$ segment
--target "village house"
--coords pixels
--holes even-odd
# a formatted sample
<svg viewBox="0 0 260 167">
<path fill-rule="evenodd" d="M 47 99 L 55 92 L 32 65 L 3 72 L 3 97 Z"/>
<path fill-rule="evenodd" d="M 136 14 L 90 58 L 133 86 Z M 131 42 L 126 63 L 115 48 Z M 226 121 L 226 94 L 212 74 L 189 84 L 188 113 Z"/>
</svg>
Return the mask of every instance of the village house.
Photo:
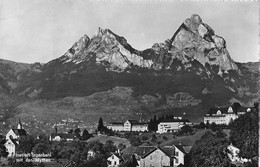
<svg viewBox="0 0 260 167">
<path fill-rule="evenodd" d="M 185 161 L 186 155 L 187 157 L 189 153 L 192 147 L 192 146 L 187 145 L 183 145 L 180 140 L 179 144 L 175 144 L 171 146 L 164 146 L 167 147 L 173 147 L 174 149 L 175 154 L 174 152 L 174 154 L 176 158 L 176 160 L 174 162 L 174 166 L 185 165 Z"/>
<path fill-rule="evenodd" d="M 148 123 L 145 123 L 139 122 L 135 120 L 127 120 L 127 121 L 123 123 L 121 122 L 113 122 L 107 125 L 107 128 L 112 130 L 115 131 L 134 131 L 141 132 L 148 131 Z"/>
<path fill-rule="evenodd" d="M 211 124 L 212 123 L 220 124 L 224 124 L 228 125 L 231 122 L 238 118 L 239 116 L 251 111 L 254 108 L 250 107 L 243 107 L 238 103 L 234 103 L 233 105 L 229 107 L 219 108 L 212 108 L 208 111 L 204 117 L 204 123 L 206 124 L 207 122 Z"/>
<path fill-rule="evenodd" d="M 162 134 L 160 133 L 176 132 L 180 130 L 184 125 L 192 125 L 192 124 L 188 119 L 184 119 L 181 117 L 174 117 L 173 119 L 165 120 L 161 121 L 158 125 L 158 128 L 157 133 L 158 133 Z"/>
<path fill-rule="evenodd" d="M 28 135 L 28 134 L 23 127 L 21 122 L 20 119 L 16 129 L 14 128 L 10 129 L 8 133 L 6 135 L 6 141 L 5 146 L 7 150 L 8 154 L 8 157 L 11 157 L 15 156 L 17 146 L 19 145 L 19 139 L 22 137 L 27 137 Z"/>
<path fill-rule="evenodd" d="M 163 148 L 152 146 L 132 146 L 128 147 L 122 151 L 122 156 L 124 160 L 130 159 L 129 158 L 133 155 L 135 155 L 136 160 L 140 167 L 163 167 L 170 166 L 172 167 L 176 158 L 175 159 L 174 152 L 174 148 L 172 147 L 161 147 Z"/>
<path fill-rule="evenodd" d="M 118 167 L 123 161 L 123 159 L 119 153 L 111 153 L 111 155 L 107 158 L 108 166 L 109 167 Z"/>
</svg>

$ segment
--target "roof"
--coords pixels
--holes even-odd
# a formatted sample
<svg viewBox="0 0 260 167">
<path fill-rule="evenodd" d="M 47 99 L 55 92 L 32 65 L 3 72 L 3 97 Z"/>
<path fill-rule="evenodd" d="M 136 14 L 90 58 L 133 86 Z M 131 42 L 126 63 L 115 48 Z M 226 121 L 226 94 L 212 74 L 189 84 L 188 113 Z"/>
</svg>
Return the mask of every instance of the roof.
<svg viewBox="0 0 260 167">
<path fill-rule="evenodd" d="M 18 145 L 18 140 L 16 139 L 11 139 L 10 137 L 10 139 L 6 141 L 6 144 L 9 140 L 10 141 L 16 146 Z"/>
<path fill-rule="evenodd" d="M 112 122 L 107 125 L 119 125 L 123 126 L 124 123 L 122 122 Z"/>
<path fill-rule="evenodd" d="M 187 119 L 166 119 L 164 120 L 160 122 L 191 122 Z"/>
<path fill-rule="evenodd" d="M 56 138 L 54 137 L 58 136 L 62 139 L 74 139 L 75 135 L 74 137 L 74 134 L 70 133 L 51 133 L 51 138 Z"/>
<path fill-rule="evenodd" d="M 182 152 L 185 154 L 188 154 L 190 151 L 192 147 L 193 146 L 181 145 L 173 145 L 176 147 Z"/>
<path fill-rule="evenodd" d="M 123 155 L 122 155 L 125 160 L 130 158 L 132 154 L 136 154 L 141 157 L 144 158 L 151 154 L 152 153 L 156 150 L 158 149 L 165 153 L 168 156 L 172 158 L 176 158 L 174 156 L 174 148 L 172 147 L 164 147 L 160 148 L 162 147 L 148 146 L 131 146 L 127 148 L 122 151 Z"/>
<path fill-rule="evenodd" d="M 14 133 L 18 136 L 27 136 L 27 132 L 23 129 L 12 129 Z"/>
<path fill-rule="evenodd" d="M 123 160 L 122 156 L 118 153 L 111 153 L 110 157 L 111 156 L 114 155 L 121 160 Z"/>
<path fill-rule="evenodd" d="M 134 154 L 138 154 L 137 155 L 142 157 L 151 152 L 152 151 L 157 149 L 157 147 L 151 146 L 131 146 L 129 147 L 128 147 L 123 150 L 122 151 L 123 155 L 126 154 L 130 154 L 130 155 Z"/>
<path fill-rule="evenodd" d="M 132 124 L 135 124 L 139 122 L 137 120 L 127 120 L 126 123 L 128 121 Z"/>
<path fill-rule="evenodd" d="M 225 107 L 211 108 L 210 109 L 207 113 L 206 116 L 208 113 L 211 117 L 213 114 L 217 114 L 217 111 L 220 110 L 221 112 L 221 114 L 228 114 L 228 109 L 231 107 L 233 111 L 233 113 L 237 114 L 239 112 L 247 112 L 247 109 L 250 108 L 252 111 L 253 107 L 248 107 L 244 107 L 239 104 L 239 106 L 235 106 L 233 103 L 233 105 L 229 107 Z"/>
<path fill-rule="evenodd" d="M 135 125 L 148 125 L 148 123 L 143 123 L 139 122 L 137 123 L 133 123 L 133 127 Z"/>
</svg>

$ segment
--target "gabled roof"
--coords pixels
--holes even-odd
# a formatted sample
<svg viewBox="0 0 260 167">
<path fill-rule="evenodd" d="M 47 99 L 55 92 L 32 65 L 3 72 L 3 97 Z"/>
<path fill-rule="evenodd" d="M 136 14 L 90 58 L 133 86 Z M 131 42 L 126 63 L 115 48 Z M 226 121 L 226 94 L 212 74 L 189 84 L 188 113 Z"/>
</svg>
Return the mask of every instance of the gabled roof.
<svg viewBox="0 0 260 167">
<path fill-rule="evenodd" d="M 111 153 L 110 157 L 113 155 L 120 159 L 121 160 L 123 160 L 122 156 L 120 154 L 116 153 Z"/>
<path fill-rule="evenodd" d="M 179 145 L 173 145 L 176 147 L 182 152 L 185 154 L 188 154 L 190 151 L 192 147 L 193 146 Z"/>
<path fill-rule="evenodd" d="M 175 156 L 175 151 L 174 147 L 168 146 L 163 146 L 165 147 L 161 147 L 161 148 L 164 152 L 165 153 L 170 157 L 173 158 L 175 158 L 174 154 Z"/>
<path fill-rule="evenodd" d="M 27 132 L 23 129 L 12 129 L 14 133 L 18 136 L 28 136 Z"/>
<path fill-rule="evenodd" d="M 239 112 L 247 112 L 247 109 L 250 108 L 252 111 L 253 109 L 253 107 L 245 107 L 241 106 L 240 104 L 236 105 L 232 104 L 230 107 L 226 107 L 210 108 L 211 109 L 207 112 L 206 117 L 208 113 L 211 117 L 213 114 L 217 114 L 217 111 L 220 110 L 221 112 L 221 114 L 228 114 L 228 109 L 231 107 L 233 111 L 234 114 L 237 114 Z"/>
<path fill-rule="evenodd" d="M 142 157 L 147 154 L 151 152 L 152 151 L 157 149 L 157 147 L 151 146 L 132 146 L 128 147 L 123 150 L 122 151 L 123 155 L 126 154 L 130 154 L 130 155 L 134 154 L 138 154 L 137 155 Z"/>
<path fill-rule="evenodd" d="M 125 159 L 131 157 L 132 154 L 136 154 L 142 158 L 144 158 L 151 154 L 152 153 L 156 150 L 158 149 L 165 153 L 165 154 L 171 158 L 175 158 L 174 155 L 174 148 L 166 147 L 161 147 L 163 148 L 152 146 L 131 146 L 127 148 L 122 151 L 123 153 L 123 158 Z"/>
<path fill-rule="evenodd" d="M 56 137 L 57 136 L 58 136 L 62 139 L 66 139 L 64 140 L 70 139 L 74 139 L 75 137 L 75 135 L 71 133 L 51 133 L 51 137 L 52 139 Z"/>
<path fill-rule="evenodd" d="M 138 123 L 138 121 L 136 120 L 127 120 L 126 123 L 128 121 L 132 124 Z"/>
<path fill-rule="evenodd" d="M 10 139 L 6 141 L 6 143 L 10 141 L 16 146 L 18 145 L 18 140 L 16 139 Z"/>
<path fill-rule="evenodd" d="M 123 126 L 124 123 L 122 122 L 112 122 L 107 125 L 119 125 Z"/>
</svg>

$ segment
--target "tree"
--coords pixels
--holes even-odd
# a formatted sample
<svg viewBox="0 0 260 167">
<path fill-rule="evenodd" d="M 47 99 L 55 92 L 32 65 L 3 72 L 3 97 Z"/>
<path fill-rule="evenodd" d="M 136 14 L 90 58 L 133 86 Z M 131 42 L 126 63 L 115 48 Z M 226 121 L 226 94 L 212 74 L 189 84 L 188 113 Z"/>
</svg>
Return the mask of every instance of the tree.
<svg viewBox="0 0 260 167">
<path fill-rule="evenodd" d="M 104 146 L 104 150 L 107 152 L 115 152 L 117 149 L 117 147 L 115 146 L 113 141 L 111 140 L 107 140 Z"/>
<path fill-rule="evenodd" d="M 20 153 L 31 153 L 33 148 L 35 145 L 35 140 L 32 136 L 29 136 L 21 138 L 19 140 L 19 145 L 17 147 L 17 152 Z"/>
<path fill-rule="evenodd" d="M 97 130 L 100 132 L 102 132 L 104 128 L 103 121 L 101 117 L 100 116 L 98 125 Z"/>
<path fill-rule="evenodd" d="M 206 127 L 205 123 L 203 122 L 202 121 L 199 125 L 200 130 L 201 129 L 205 129 Z"/>
<path fill-rule="evenodd" d="M 45 153 L 46 154 L 50 152 L 50 145 L 49 145 L 46 143 L 38 143 L 33 147 L 32 152 L 37 154 L 41 154 Z"/>
<path fill-rule="evenodd" d="M 181 129 L 180 133 L 183 134 L 190 134 L 194 131 L 193 130 L 189 125 L 184 125 Z"/>
<path fill-rule="evenodd" d="M 83 140 L 87 140 L 92 137 L 91 133 L 90 135 L 89 132 L 85 129 L 84 128 L 81 139 Z"/>
<path fill-rule="evenodd" d="M 139 165 L 134 154 L 131 156 L 131 158 L 129 164 L 128 163 L 127 167 L 135 167 L 139 166 Z"/>
<path fill-rule="evenodd" d="M 240 150 L 240 156 L 244 158 L 255 159 L 253 158 L 258 157 L 258 151 L 259 145 L 258 141 L 259 137 L 259 130 L 258 132 L 259 127 L 258 126 L 259 116 L 257 111 L 253 110 L 253 111 L 247 113 L 241 116 L 233 122 L 230 126 L 231 131 L 230 134 L 230 140 L 234 146 L 238 147 Z"/>
<path fill-rule="evenodd" d="M 226 138 L 226 134 L 224 132 L 220 131 L 213 132 L 209 131 L 207 131 L 201 138 L 200 140 L 196 141 L 190 153 L 191 157 L 191 162 L 190 166 L 195 167 L 195 166 L 204 167 L 210 167 L 208 166 L 217 167 L 226 167 L 231 166 L 231 162 L 228 157 L 226 153 L 225 154 L 229 142 Z"/>
<path fill-rule="evenodd" d="M 76 128 L 74 131 L 74 135 L 75 134 L 77 138 L 80 138 L 80 131 L 81 133 L 80 128 Z"/>
<path fill-rule="evenodd" d="M 0 158 L 3 157 L 7 157 L 8 155 L 8 154 L 7 150 L 5 146 L 6 140 L 4 139 L 3 138 L 0 142 Z"/>
</svg>

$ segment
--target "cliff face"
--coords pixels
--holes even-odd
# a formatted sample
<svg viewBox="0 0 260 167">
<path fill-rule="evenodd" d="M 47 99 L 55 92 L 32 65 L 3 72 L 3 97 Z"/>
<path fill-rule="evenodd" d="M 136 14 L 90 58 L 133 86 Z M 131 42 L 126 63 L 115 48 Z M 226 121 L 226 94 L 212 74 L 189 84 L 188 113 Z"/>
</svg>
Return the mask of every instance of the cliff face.
<svg viewBox="0 0 260 167">
<path fill-rule="evenodd" d="M 222 37 L 215 35 L 214 30 L 206 24 L 202 22 L 201 18 L 197 15 L 192 15 L 191 18 L 186 19 L 184 22 L 174 34 L 172 38 L 167 40 L 163 43 L 153 45 L 152 48 L 141 51 L 136 50 L 127 43 L 126 39 L 117 35 L 108 29 L 102 30 L 104 29 L 99 28 L 98 32 L 90 39 L 86 34 L 68 50 L 64 55 L 62 59 L 63 63 L 73 62 L 77 64 L 94 59 L 96 63 L 105 66 L 107 70 L 121 72 L 127 69 L 135 67 L 153 69 L 158 71 L 168 69 L 175 68 L 178 70 L 185 70 L 193 65 L 191 62 L 195 60 L 199 62 L 202 66 L 206 68 L 206 64 L 210 66 L 214 65 L 218 67 L 218 74 L 222 75 L 223 72 L 227 72 L 229 70 L 238 70 L 237 66 L 231 58 L 226 48 L 226 42 Z M 176 68 L 175 62 L 179 61 L 185 66 Z"/>
</svg>

